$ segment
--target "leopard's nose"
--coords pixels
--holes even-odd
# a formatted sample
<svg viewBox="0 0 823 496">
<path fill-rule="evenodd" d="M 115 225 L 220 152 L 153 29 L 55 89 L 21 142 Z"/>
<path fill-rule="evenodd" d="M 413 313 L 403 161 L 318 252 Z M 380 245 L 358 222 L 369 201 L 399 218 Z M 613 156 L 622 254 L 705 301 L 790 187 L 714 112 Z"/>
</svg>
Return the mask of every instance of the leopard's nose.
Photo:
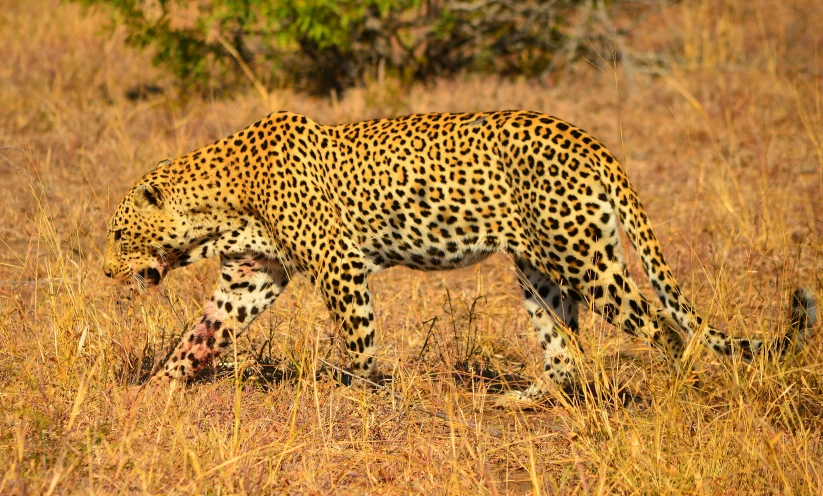
<svg viewBox="0 0 823 496">
<path fill-rule="evenodd" d="M 104 274 L 108 277 L 110 278 L 113 276 L 113 272 L 112 268 L 107 264 L 104 264 L 103 269 Z"/>
</svg>

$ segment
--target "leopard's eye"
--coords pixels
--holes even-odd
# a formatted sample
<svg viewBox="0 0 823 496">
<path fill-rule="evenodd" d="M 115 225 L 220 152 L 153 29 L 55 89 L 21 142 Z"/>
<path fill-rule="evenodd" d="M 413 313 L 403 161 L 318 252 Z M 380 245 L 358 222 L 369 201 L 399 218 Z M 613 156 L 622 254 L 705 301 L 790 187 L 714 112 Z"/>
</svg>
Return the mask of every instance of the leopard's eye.
<svg viewBox="0 0 823 496">
<path fill-rule="evenodd" d="M 115 230 L 114 235 L 114 239 L 115 241 L 119 241 L 121 239 L 122 235 L 122 229 L 117 229 L 119 230 Z"/>
</svg>

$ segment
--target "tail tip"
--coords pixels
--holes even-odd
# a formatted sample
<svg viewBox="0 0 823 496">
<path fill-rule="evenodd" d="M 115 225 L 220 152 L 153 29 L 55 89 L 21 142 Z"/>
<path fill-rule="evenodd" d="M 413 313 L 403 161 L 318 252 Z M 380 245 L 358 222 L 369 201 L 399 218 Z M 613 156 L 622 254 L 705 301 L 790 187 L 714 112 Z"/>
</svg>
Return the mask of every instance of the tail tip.
<svg viewBox="0 0 823 496">
<path fill-rule="evenodd" d="M 817 306 L 813 294 L 806 288 L 798 288 L 793 292 L 791 309 L 792 317 L 792 326 L 802 333 L 818 323 Z"/>
</svg>

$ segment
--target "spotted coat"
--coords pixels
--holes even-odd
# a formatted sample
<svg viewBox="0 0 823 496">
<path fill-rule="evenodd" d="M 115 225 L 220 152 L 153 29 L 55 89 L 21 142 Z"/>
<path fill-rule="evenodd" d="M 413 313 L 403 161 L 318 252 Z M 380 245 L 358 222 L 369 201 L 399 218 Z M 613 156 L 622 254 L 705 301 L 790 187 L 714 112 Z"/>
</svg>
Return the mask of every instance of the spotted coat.
<svg viewBox="0 0 823 496">
<path fill-rule="evenodd" d="M 713 351 L 728 356 L 735 349 L 749 359 L 764 345 L 760 340 L 734 339 L 705 323 L 678 287 L 652 227 L 625 172 L 606 148 L 585 132 L 560 119 L 535 112 L 507 111 L 482 113 L 413 115 L 327 127 L 295 113 L 277 112 L 235 134 L 179 158 L 161 162 L 128 192 L 110 221 L 104 271 L 108 276 L 156 285 L 170 270 L 213 256 L 221 256 L 221 278 L 217 290 L 204 307 L 201 316 L 169 356 L 158 378 L 189 379 L 205 366 L 277 298 L 294 274 L 303 274 L 316 284 L 344 332 L 353 372 L 364 377 L 376 373 L 374 316 L 368 278 L 375 271 L 398 265 L 429 271 L 467 266 L 500 251 L 514 258 L 527 309 L 544 353 L 545 379 L 568 389 L 575 381 L 570 344 L 578 328 L 578 306 L 583 302 L 626 333 L 646 339 L 664 350 L 677 368 L 684 348 L 680 332 L 696 335 Z M 627 270 L 618 232 L 622 224 L 663 307 L 656 310 L 638 289 Z M 798 332 L 777 339 L 771 353 L 783 354 Z M 808 295 L 802 292 L 797 308 L 812 309 Z"/>
</svg>

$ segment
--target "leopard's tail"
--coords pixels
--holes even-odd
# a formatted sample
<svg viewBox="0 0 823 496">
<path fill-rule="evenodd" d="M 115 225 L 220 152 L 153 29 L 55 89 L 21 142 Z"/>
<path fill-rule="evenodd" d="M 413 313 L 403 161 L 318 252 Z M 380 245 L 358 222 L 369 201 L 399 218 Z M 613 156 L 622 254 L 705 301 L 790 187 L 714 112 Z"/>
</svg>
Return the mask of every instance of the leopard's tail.
<svg viewBox="0 0 823 496">
<path fill-rule="evenodd" d="M 703 320 L 697 313 L 691 303 L 682 293 L 665 258 L 660 245 L 649 220 L 625 172 L 616 159 L 604 148 L 600 148 L 597 153 L 603 170 L 600 174 L 601 181 L 606 189 L 609 201 L 616 212 L 630 241 L 641 260 L 644 269 L 657 295 L 669 315 L 692 336 L 700 330 Z M 771 356 L 782 356 L 802 343 L 810 334 L 817 321 L 817 311 L 815 301 L 807 289 L 797 289 L 791 298 L 791 324 L 788 332 L 775 340 L 765 354 Z M 734 344 L 747 360 L 762 350 L 763 340 L 729 339 L 724 333 L 709 326 L 701 335 L 705 343 L 713 350 L 721 354 L 730 355 Z"/>
</svg>

